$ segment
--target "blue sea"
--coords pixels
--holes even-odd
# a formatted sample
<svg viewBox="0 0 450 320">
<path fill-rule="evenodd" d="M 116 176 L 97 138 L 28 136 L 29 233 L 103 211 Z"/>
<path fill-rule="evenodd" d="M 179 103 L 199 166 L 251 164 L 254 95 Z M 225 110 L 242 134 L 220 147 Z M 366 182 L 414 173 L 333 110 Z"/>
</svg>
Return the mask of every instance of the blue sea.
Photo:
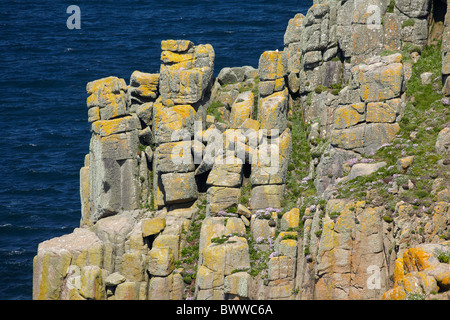
<svg viewBox="0 0 450 320">
<path fill-rule="evenodd" d="M 300 12 L 305 14 L 314 1 L 298 0 L 258 0 L 188 1 L 182 0 L 150 1 L 128 0 L 53 1 L 47 0 L 31 1 L 7 0 L 2 3 L 0 18 L 0 287 L 0 300 L 30 300 L 32 296 L 32 262 L 40 242 L 72 232 L 80 223 L 79 171 L 88 152 L 90 135 L 87 114 L 85 86 L 87 82 L 111 75 L 123 78 L 129 83 L 130 76 L 134 70 L 153 73 L 159 72 L 161 39 L 188 39 L 197 44 L 211 43 L 216 53 L 215 75 L 224 67 L 251 65 L 257 69 L 260 55 L 267 50 L 283 49 L 283 36 L 290 18 Z M 65 23 L 72 14 L 66 11 L 71 4 L 80 7 L 80 29 L 69 29 Z"/>
</svg>

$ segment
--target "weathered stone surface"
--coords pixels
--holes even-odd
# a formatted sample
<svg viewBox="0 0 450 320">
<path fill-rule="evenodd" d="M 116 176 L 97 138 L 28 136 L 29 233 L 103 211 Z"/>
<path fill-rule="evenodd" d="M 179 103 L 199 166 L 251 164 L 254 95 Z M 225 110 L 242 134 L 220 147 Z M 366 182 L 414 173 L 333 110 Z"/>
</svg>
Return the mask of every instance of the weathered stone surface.
<svg viewBox="0 0 450 320">
<path fill-rule="evenodd" d="M 93 133 L 90 144 L 89 166 L 90 206 L 90 216 L 86 221 L 93 223 L 102 217 L 118 213 L 121 210 L 132 210 L 138 208 L 140 193 L 140 187 L 138 181 L 138 159 L 137 159 L 139 140 L 137 130 L 122 132 L 120 131 L 133 127 L 132 123 L 135 123 L 134 117 L 126 117 L 122 120 L 118 119 L 106 121 L 98 121 L 95 123 L 101 123 L 97 126 L 99 134 Z"/>
<path fill-rule="evenodd" d="M 161 217 L 154 217 L 156 218 L 151 218 L 143 219 L 141 224 L 142 236 L 142 237 L 146 237 L 152 235 L 158 234 L 160 232 L 165 228 L 166 224 L 166 219 Z"/>
<path fill-rule="evenodd" d="M 191 151 L 191 141 L 182 141 L 178 142 L 166 143 L 157 147 L 154 154 L 154 160 L 156 167 L 156 171 L 162 173 L 187 172 L 194 171 L 195 168 L 194 161 Z"/>
<path fill-rule="evenodd" d="M 397 115 L 396 110 L 393 109 L 389 104 L 380 102 L 375 102 L 377 103 L 368 103 L 367 106 L 367 113 L 366 120 L 369 124 L 370 122 L 377 123 L 391 123 L 395 121 Z"/>
<path fill-rule="evenodd" d="M 258 238 L 263 239 L 271 239 L 275 237 L 275 235 L 277 228 L 276 224 L 272 223 L 277 219 L 276 214 L 277 213 L 273 213 L 270 219 L 262 219 L 257 217 L 254 213 L 251 217 L 250 226 L 253 238 L 256 239 Z"/>
<path fill-rule="evenodd" d="M 130 86 L 128 90 L 131 99 L 130 103 L 133 103 L 133 100 L 142 103 L 151 99 L 156 99 L 158 95 L 159 74 L 151 74 L 138 71 L 134 71 L 130 78 Z"/>
<path fill-rule="evenodd" d="M 161 43 L 161 49 L 162 51 L 181 52 L 185 52 L 189 49 L 193 47 L 194 45 L 191 41 L 187 40 L 176 40 L 170 39 L 168 40 L 163 40 Z"/>
<path fill-rule="evenodd" d="M 121 266 L 122 268 L 122 274 L 130 281 L 138 282 L 144 280 L 145 266 L 145 256 L 140 251 L 136 250 L 123 253 Z"/>
<path fill-rule="evenodd" d="M 230 208 L 237 205 L 241 196 L 241 192 L 240 188 L 217 187 L 213 186 L 208 189 L 207 194 L 207 213 L 211 214 L 215 214 L 221 211 L 225 211 Z"/>
<path fill-rule="evenodd" d="M 398 123 L 371 123 L 366 125 L 359 125 L 347 129 L 337 130 L 333 130 L 331 134 L 331 144 L 339 148 L 348 149 L 359 149 L 366 153 L 374 152 L 382 145 L 386 143 L 390 143 L 400 129 Z"/>
<path fill-rule="evenodd" d="M 250 129 L 254 131 L 258 131 L 260 128 L 260 124 L 258 120 L 256 120 L 248 118 L 241 124 L 240 128 L 243 129 Z"/>
<path fill-rule="evenodd" d="M 403 173 L 406 173 L 407 169 L 411 166 L 413 162 L 415 157 L 413 156 L 407 156 L 409 157 L 405 157 L 398 160 L 396 164 L 398 170 Z"/>
<path fill-rule="evenodd" d="M 88 108 L 99 107 L 100 119 L 106 120 L 125 115 L 127 114 L 126 105 L 126 96 L 125 92 L 127 87 L 125 81 L 116 77 L 107 77 L 87 83 L 86 90 L 89 95 L 87 99 L 87 104 Z M 94 116 L 91 120 L 98 117 Z"/>
<path fill-rule="evenodd" d="M 80 295 L 87 299 L 100 300 L 105 299 L 104 276 L 103 271 L 100 267 L 96 266 L 86 266 L 81 269 L 81 280 Z"/>
<path fill-rule="evenodd" d="M 108 286 L 116 286 L 126 281 L 126 279 L 124 276 L 117 272 L 114 272 L 106 277 L 105 281 L 105 285 Z"/>
<path fill-rule="evenodd" d="M 253 159 L 251 178 L 252 185 L 277 184 L 282 184 L 286 182 L 287 173 L 289 162 L 292 152 L 292 138 L 290 129 L 288 127 L 277 139 L 273 139 L 267 144 L 261 144 L 256 151 L 257 159 Z"/>
<path fill-rule="evenodd" d="M 240 187 L 242 180 L 242 169 L 243 163 L 241 159 L 234 157 L 228 157 L 218 156 L 222 159 L 218 160 L 217 158 L 212 169 L 208 176 L 207 183 L 214 186 L 223 187 Z"/>
<path fill-rule="evenodd" d="M 283 215 L 281 219 L 281 230 L 286 230 L 290 228 L 297 228 L 299 224 L 300 218 L 300 213 L 298 208 L 294 208 Z"/>
<path fill-rule="evenodd" d="M 403 84 L 403 67 L 400 54 L 390 56 L 368 61 L 371 64 L 359 65 L 354 67 L 352 71 L 354 79 L 359 82 L 361 89 L 361 99 L 366 102 L 375 102 L 399 97 L 400 96 Z"/>
<path fill-rule="evenodd" d="M 173 271 L 174 267 L 174 256 L 173 251 L 169 248 L 153 248 L 148 255 L 148 271 L 151 275 L 158 276 L 167 276 Z"/>
<path fill-rule="evenodd" d="M 450 153 L 450 128 L 448 127 L 440 131 L 437 138 L 436 142 L 435 147 L 436 152 L 441 155 L 445 155 Z"/>
<path fill-rule="evenodd" d="M 115 300 L 121 300 L 119 301 L 128 300 L 139 300 L 140 284 L 139 282 L 134 282 L 128 281 L 118 285 L 114 293 L 115 293 L 114 296 Z"/>
<path fill-rule="evenodd" d="M 396 8 L 401 12 L 409 17 L 414 18 L 424 17 L 429 13 L 431 1 L 429 0 L 420 0 L 416 1 L 408 0 L 396 0 L 395 5 Z"/>
<path fill-rule="evenodd" d="M 333 130 L 331 134 L 331 144 L 339 148 L 348 149 L 362 148 L 364 145 L 364 140 L 365 126 L 357 126 L 347 129 L 337 130 Z"/>
<path fill-rule="evenodd" d="M 288 278 L 293 278 L 295 274 L 295 265 L 294 261 L 291 257 L 285 256 L 280 256 L 278 257 L 274 257 L 269 260 L 268 272 L 269 280 L 276 280 Z"/>
<path fill-rule="evenodd" d="M 189 172 L 187 173 L 169 173 L 161 175 L 165 203 L 169 204 L 183 202 L 188 202 L 197 199 L 198 195 L 197 187 L 194 172 Z"/>
<path fill-rule="evenodd" d="M 116 134 L 123 133 L 139 129 L 140 126 L 138 118 L 135 116 L 125 116 L 125 117 L 109 120 L 102 120 L 94 122 L 91 126 L 91 129 L 93 132 L 101 137 L 105 137 Z"/>
<path fill-rule="evenodd" d="M 180 247 L 180 235 L 182 231 L 182 230 L 173 223 L 172 228 L 168 228 L 154 240 L 152 248 L 154 249 L 163 248 L 167 248 L 171 249 L 174 257 L 174 259 L 178 259 L 179 255 Z M 178 231 L 177 231 L 173 229 L 178 229 Z"/>
<path fill-rule="evenodd" d="M 259 77 L 261 81 L 271 80 L 275 80 L 284 77 L 286 74 L 287 63 L 285 53 L 282 51 L 266 51 L 260 56 L 259 63 Z"/>
<path fill-rule="evenodd" d="M 260 100 L 259 105 L 258 120 L 260 121 L 261 129 L 265 129 L 270 130 L 274 129 L 281 133 L 286 129 L 287 125 L 288 99 L 288 93 L 287 88 L 286 90 L 277 92 L 271 95 Z"/>
<path fill-rule="evenodd" d="M 37 254 L 33 261 L 33 299 L 46 300 L 54 300 L 59 299 L 61 291 L 63 288 L 63 282 L 71 264 L 82 268 L 86 266 L 96 266 L 100 269 L 103 265 L 104 244 L 93 232 L 86 229 L 76 228 L 72 233 L 45 241 L 39 244 Z"/>
<path fill-rule="evenodd" d="M 443 263 L 438 260 L 437 255 L 441 252 L 446 252 L 449 246 L 444 243 L 442 244 L 425 244 L 407 249 L 397 259 L 395 263 L 395 284 L 393 289 L 386 291 L 383 295 L 383 300 L 406 300 L 409 294 L 435 294 L 440 290 L 445 291 L 450 289 L 450 265 L 447 263 Z"/>
<path fill-rule="evenodd" d="M 290 19 L 288 23 L 288 26 L 284 35 L 284 42 L 285 46 L 289 45 L 290 43 L 299 42 L 301 41 L 302 29 L 305 17 L 303 14 L 299 13 L 297 14 L 296 14 L 294 18 Z"/>
<path fill-rule="evenodd" d="M 251 118 L 254 104 L 254 96 L 251 91 L 247 91 L 238 95 L 231 107 L 231 112 L 230 116 L 229 123 L 230 128 L 240 128 L 244 121 Z"/>
<path fill-rule="evenodd" d="M 88 122 L 94 122 L 101 119 L 100 110 L 100 108 L 98 107 L 93 107 L 89 109 L 88 110 Z"/>
<path fill-rule="evenodd" d="M 303 57 L 302 56 L 304 66 L 307 68 L 313 68 L 319 64 L 322 60 L 322 52 L 320 51 L 311 51 L 306 53 L 305 53 Z"/>
<path fill-rule="evenodd" d="M 361 63 L 368 57 L 381 53 L 383 50 L 383 41 L 384 35 L 383 28 L 378 24 L 379 27 L 368 28 L 366 20 L 363 24 L 352 24 L 352 63 Z"/>
<path fill-rule="evenodd" d="M 251 282 L 251 277 L 248 273 L 244 272 L 239 272 L 231 274 L 225 277 L 224 282 L 224 292 L 229 294 L 236 295 L 242 298 L 247 298 L 249 295 L 249 290 Z"/>
<path fill-rule="evenodd" d="M 176 273 L 172 273 L 167 277 L 152 277 L 149 282 L 147 300 L 181 300 L 183 296 L 184 288 L 183 280 L 180 274 Z"/>
<path fill-rule="evenodd" d="M 247 240 L 241 237 L 230 237 L 229 242 L 225 242 L 223 245 L 211 244 L 203 249 L 202 253 L 203 261 L 203 265 L 209 269 L 216 272 L 220 272 L 226 275 L 230 275 L 233 270 L 249 268 L 250 264 Z"/>
<path fill-rule="evenodd" d="M 357 103 L 352 105 L 346 105 L 338 108 L 335 112 L 334 129 L 341 129 L 348 128 L 364 121 L 365 119 L 365 103 Z"/>
<path fill-rule="evenodd" d="M 393 13 L 386 13 L 384 17 L 384 49 L 392 51 L 401 51 L 401 25 L 397 15 Z"/>
<path fill-rule="evenodd" d="M 366 153 L 376 152 L 380 146 L 384 144 L 391 143 L 397 133 L 399 132 L 400 128 L 399 124 L 395 122 L 396 123 L 372 123 L 367 125 L 365 131 L 365 140 L 364 149 Z"/>
<path fill-rule="evenodd" d="M 141 121 L 145 123 L 145 125 L 150 126 L 152 125 L 153 111 L 153 103 L 151 102 L 146 102 L 148 103 L 144 103 L 138 106 L 136 110 L 136 114 Z"/>
<path fill-rule="evenodd" d="M 168 106 L 171 103 L 182 105 L 189 104 L 194 104 L 200 101 L 211 84 L 212 77 L 214 69 L 214 61 L 215 55 L 213 47 L 210 44 L 194 46 L 190 41 L 184 40 L 162 42 L 162 48 L 161 59 L 163 63 L 161 66 L 159 88 L 163 103 Z"/>
<path fill-rule="evenodd" d="M 217 80 L 221 86 L 231 84 L 238 82 L 243 82 L 249 79 L 254 79 L 257 74 L 257 70 L 250 66 L 245 66 L 241 67 L 231 67 L 233 68 L 227 67 L 221 69 L 217 77 Z"/>
<path fill-rule="evenodd" d="M 194 122 L 195 110 L 191 105 L 163 106 L 161 103 L 155 102 L 153 106 L 153 124 L 154 140 L 156 144 L 159 144 L 183 140 L 190 140 L 194 132 Z"/>
<path fill-rule="evenodd" d="M 354 179 L 357 177 L 362 176 L 369 175 L 383 167 L 387 165 L 387 163 L 385 162 L 380 162 L 376 163 L 360 163 L 353 165 L 350 171 L 348 178 L 350 180 Z"/>
<path fill-rule="evenodd" d="M 247 207 L 241 204 L 239 204 L 237 208 L 237 213 L 246 217 L 247 218 L 251 218 L 252 213 L 251 212 Z"/>
<path fill-rule="evenodd" d="M 316 285 L 315 299 L 359 299 L 363 296 L 367 299 L 373 299 L 380 295 L 379 291 L 367 289 L 367 275 L 369 265 L 376 265 L 380 271 L 380 288 L 387 288 L 387 272 L 384 261 L 385 257 L 383 252 L 382 208 L 364 208 L 364 203 L 346 204 L 335 223 L 332 219 L 325 219 L 317 253 L 318 261 L 316 271 L 320 278 Z M 353 232 L 360 241 L 356 243 L 351 240 Z M 355 212 L 359 222 L 357 225 L 353 216 Z M 356 269 L 349 270 L 353 264 Z M 348 209 L 353 205 L 354 211 Z"/>
<path fill-rule="evenodd" d="M 251 197 L 249 205 L 253 210 L 264 209 L 271 207 L 274 208 L 281 208 L 281 201 L 283 196 L 284 190 L 284 185 L 262 185 L 260 186 L 256 186 L 252 188 Z"/>
<path fill-rule="evenodd" d="M 121 214 L 103 218 L 96 222 L 96 223 L 93 227 L 95 234 L 103 241 L 105 249 L 104 248 L 103 268 L 110 272 L 121 272 L 122 256 L 126 251 L 125 246 L 127 237 L 134 227 L 135 221 L 132 217 L 124 213 Z"/>
<path fill-rule="evenodd" d="M 90 172 L 89 167 L 89 153 L 85 157 L 85 166 L 80 169 L 80 189 L 81 211 L 81 226 L 90 224 L 89 220 L 90 214 L 90 202 L 89 204 L 90 196 L 90 180 L 89 176 Z"/>
</svg>

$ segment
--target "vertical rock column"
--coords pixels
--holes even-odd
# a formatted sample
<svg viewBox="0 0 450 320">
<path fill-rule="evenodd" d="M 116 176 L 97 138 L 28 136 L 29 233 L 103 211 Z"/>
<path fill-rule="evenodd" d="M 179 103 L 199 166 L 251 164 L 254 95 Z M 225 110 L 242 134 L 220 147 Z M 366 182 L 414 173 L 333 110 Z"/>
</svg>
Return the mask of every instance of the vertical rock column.
<svg viewBox="0 0 450 320">
<path fill-rule="evenodd" d="M 258 118 L 260 123 L 259 138 L 261 142 L 256 149 L 255 154 L 258 157 L 252 163 L 251 181 L 252 187 L 250 206 L 252 210 L 264 209 L 269 207 L 276 208 L 280 208 L 286 180 L 287 166 L 291 152 L 291 133 L 287 126 L 288 102 L 288 90 L 285 86 L 285 82 L 287 65 L 285 52 L 271 51 L 266 51 L 261 56 L 259 62 L 259 76 L 260 80 L 259 89 L 259 99 Z"/>
<path fill-rule="evenodd" d="M 194 134 L 194 119 L 204 120 L 202 116 L 196 116 L 197 111 L 202 109 L 202 103 L 210 87 L 214 68 L 214 51 L 211 45 L 200 45 L 196 46 L 189 40 L 168 40 L 162 42 L 160 81 L 160 96 L 153 105 L 153 137 L 156 145 L 154 167 L 154 182 L 155 206 L 162 207 L 167 205 L 190 202 L 197 199 L 198 194 L 194 172 L 195 168 L 191 151 L 192 141 Z"/>
<path fill-rule="evenodd" d="M 340 199 L 329 201 L 324 211 L 320 208 L 314 209 L 314 213 L 308 208 L 306 212 L 307 216 L 305 223 L 304 236 L 298 252 L 297 267 L 297 287 L 300 299 L 380 299 L 385 289 L 390 287 L 390 280 L 389 276 L 393 274 L 395 256 L 393 239 L 390 232 L 389 224 L 383 220 L 384 207 L 369 207 L 364 201 L 354 202 Z"/>
<path fill-rule="evenodd" d="M 178 296 L 172 292 L 178 292 L 183 286 L 180 274 L 174 272 L 174 261 L 180 261 L 183 244 L 183 231 L 187 231 L 192 215 L 192 206 L 198 197 L 198 189 L 195 174 L 195 165 L 192 151 L 193 147 L 194 125 L 197 119 L 201 125 L 204 121 L 203 113 L 204 103 L 211 85 L 214 66 L 214 52 L 211 45 L 200 45 L 196 46 L 189 40 L 167 40 L 161 42 L 161 62 L 159 84 L 159 91 L 160 95 L 153 104 L 152 131 L 152 140 L 155 146 L 153 162 L 153 184 L 154 204 L 156 209 L 161 209 L 157 214 L 165 217 L 168 227 L 154 239 L 149 255 L 149 268 L 150 278 L 148 292 L 148 299 L 173 299 Z M 167 290 L 171 285 L 173 290 Z"/>
<path fill-rule="evenodd" d="M 89 151 L 87 167 L 81 168 L 81 194 L 83 206 L 82 225 L 92 225 L 101 218 L 116 214 L 122 210 L 130 210 L 138 208 L 139 202 L 140 187 L 138 181 L 138 151 L 139 141 L 138 132 L 140 125 L 138 118 L 134 115 L 129 114 L 126 101 L 126 95 L 127 87 L 124 80 L 116 77 L 108 77 L 91 82 L 87 84 L 87 91 L 90 95 L 87 100 L 89 119 L 92 124 L 91 128 L 92 134 Z"/>
</svg>

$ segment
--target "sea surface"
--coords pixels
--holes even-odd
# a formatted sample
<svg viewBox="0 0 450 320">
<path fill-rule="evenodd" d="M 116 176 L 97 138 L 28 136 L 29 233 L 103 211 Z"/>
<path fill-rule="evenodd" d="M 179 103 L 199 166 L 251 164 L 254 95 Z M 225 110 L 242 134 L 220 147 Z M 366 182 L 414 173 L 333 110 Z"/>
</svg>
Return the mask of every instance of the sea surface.
<svg viewBox="0 0 450 320">
<path fill-rule="evenodd" d="M 79 171 L 88 152 L 90 136 L 86 103 L 86 83 L 107 76 L 117 76 L 129 82 L 130 76 L 134 70 L 152 73 L 159 72 L 161 39 L 188 39 L 197 44 L 211 43 L 215 51 L 215 76 L 224 67 L 249 65 L 257 68 L 260 55 L 267 50 L 283 49 L 283 36 L 289 20 L 298 13 L 306 14 L 313 1 L 299 0 L 229 0 L 215 1 L 211 0 L 193 1 L 177 0 L 155 1 L 124 0 L 56 1 L 47 0 L 31 1 L 7 0 L 2 3 L 0 21 L 0 300 L 32 300 L 32 262 L 40 242 L 72 232 L 80 223 Z M 80 29 L 68 29 L 66 22 L 73 12 L 67 13 L 69 5 L 77 5 L 80 9 Z"/>
</svg>

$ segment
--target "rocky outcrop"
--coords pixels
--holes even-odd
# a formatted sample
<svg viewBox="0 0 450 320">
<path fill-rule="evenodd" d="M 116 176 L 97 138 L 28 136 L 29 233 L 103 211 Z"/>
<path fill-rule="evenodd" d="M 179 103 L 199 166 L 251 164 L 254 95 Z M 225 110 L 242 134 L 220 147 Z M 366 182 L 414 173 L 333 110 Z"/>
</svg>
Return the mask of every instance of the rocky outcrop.
<svg viewBox="0 0 450 320">
<path fill-rule="evenodd" d="M 447 5 L 441 1 L 330 0 L 316 1 L 306 14 L 297 14 L 287 24 L 283 50 L 269 50 L 261 53 L 257 70 L 250 66 L 222 68 L 214 78 L 214 50 L 210 44 L 195 44 L 188 40 L 166 40 L 161 42 L 161 69 L 156 75 L 134 70 L 128 82 L 113 76 L 87 83 L 88 120 L 91 124 L 91 142 L 80 176 L 81 219 L 79 227 L 69 234 L 40 243 L 33 265 L 33 299 L 160 300 L 207 299 L 371 299 L 448 298 L 448 240 L 450 236 L 450 197 L 448 181 L 448 125 L 445 114 L 448 80 L 447 43 L 448 16 L 438 15 Z M 417 66 L 428 45 L 442 38 L 442 69 L 434 73 Z M 415 98 L 408 86 L 421 90 Z M 437 72 L 442 74 L 442 84 L 435 80 Z M 431 113 L 443 119 L 426 119 Z M 410 114 L 425 113 L 414 120 Z M 427 96 L 440 98 L 429 102 Z"/>
<path fill-rule="evenodd" d="M 431 299 L 450 299 L 447 292 L 450 288 L 450 264 L 448 263 L 450 252 L 448 242 L 441 244 L 427 244 L 412 248 L 405 251 L 402 256 L 397 259 L 395 263 L 395 283 L 394 288 L 384 293 L 383 300 L 403 300 L 407 298 L 417 299 L 421 299 L 427 296 Z"/>
</svg>

